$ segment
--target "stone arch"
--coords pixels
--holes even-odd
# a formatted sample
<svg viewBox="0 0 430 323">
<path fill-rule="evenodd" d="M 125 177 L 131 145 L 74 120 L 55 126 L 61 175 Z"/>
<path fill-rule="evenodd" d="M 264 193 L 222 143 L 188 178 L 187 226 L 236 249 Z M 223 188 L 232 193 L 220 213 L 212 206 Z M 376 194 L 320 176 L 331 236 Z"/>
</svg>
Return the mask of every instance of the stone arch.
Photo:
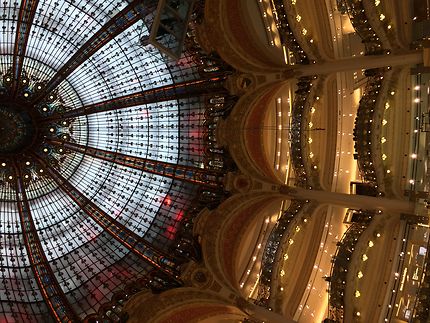
<svg viewBox="0 0 430 323">
<path fill-rule="evenodd" d="M 256 90 L 249 92 L 240 98 L 233 110 L 227 119 L 220 122 L 217 137 L 224 146 L 228 147 L 232 157 L 235 161 L 242 173 L 266 182 L 270 182 L 280 184 L 284 183 L 285 178 L 281 178 L 280 172 L 275 169 L 273 158 L 275 153 L 276 125 L 273 119 L 276 118 L 274 111 L 277 98 L 282 94 L 288 86 L 293 86 L 288 81 L 271 83 L 258 87 Z M 287 137 L 286 132 L 282 136 Z"/>
<path fill-rule="evenodd" d="M 198 37 L 200 42 L 206 50 L 210 51 L 214 50 L 229 64 L 237 69 L 244 71 L 266 73 L 271 70 L 276 72 L 285 65 L 279 39 L 275 39 L 276 46 L 271 46 L 264 34 L 265 28 L 259 11 L 257 2 L 242 0 L 231 1 L 227 0 L 207 0 L 205 6 L 205 19 L 198 29 Z"/>
<path fill-rule="evenodd" d="M 226 282 L 228 288 L 235 293 L 241 293 L 239 281 L 241 272 L 245 271 L 247 262 L 252 257 L 253 247 L 257 238 L 256 233 L 261 223 L 268 219 L 276 218 L 276 213 L 279 209 L 282 200 L 282 196 L 275 193 L 261 192 L 254 192 L 251 193 L 237 194 L 224 201 L 217 210 L 205 214 L 200 217 L 196 226 L 196 233 L 201 236 L 201 241 L 203 256 L 206 266 L 211 271 L 218 281 Z"/>
<path fill-rule="evenodd" d="M 152 294 L 147 292 L 138 294 L 131 298 L 126 304 L 124 308 L 128 315 L 128 323 L 138 323 L 142 322 L 153 323 L 188 323 L 205 321 L 206 322 L 216 322 L 212 320 L 218 317 L 230 319 L 234 322 L 238 318 L 246 318 L 247 314 L 234 305 L 234 300 L 230 300 L 210 291 L 204 291 L 190 287 L 183 287 L 185 288 L 172 289 L 157 295 Z"/>
</svg>

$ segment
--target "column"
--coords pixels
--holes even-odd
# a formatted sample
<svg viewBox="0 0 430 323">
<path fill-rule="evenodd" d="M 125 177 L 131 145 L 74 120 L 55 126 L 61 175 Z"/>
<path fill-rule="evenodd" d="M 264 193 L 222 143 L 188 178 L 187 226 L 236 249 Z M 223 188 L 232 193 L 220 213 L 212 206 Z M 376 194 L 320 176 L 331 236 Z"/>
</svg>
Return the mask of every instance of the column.
<svg viewBox="0 0 430 323">
<path fill-rule="evenodd" d="M 396 55 L 392 54 L 365 56 L 355 57 L 331 61 L 319 64 L 301 65 L 302 66 L 296 65 L 292 71 L 294 76 L 298 77 L 332 73 L 363 69 L 379 68 L 380 67 L 406 65 L 416 65 L 424 62 L 424 55 L 423 51 L 408 52 L 410 53 Z M 288 76 L 290 71 L 286 70 Z"/>
<path fill-rule="evenodd" d="M 381 210 L 399 213 L 414 213 L 415 203 L 407 200 L 397 200 L 393 199 L 359 195 L 355 195 L 317 190 L 309 190 L 296 187 L 280 186 L 280 192 L 292 199 L 298 199 L 315 200 L 321 203 L 333 204 L 349 208 L 364 209 L 381 209 Z"/>
</svg>

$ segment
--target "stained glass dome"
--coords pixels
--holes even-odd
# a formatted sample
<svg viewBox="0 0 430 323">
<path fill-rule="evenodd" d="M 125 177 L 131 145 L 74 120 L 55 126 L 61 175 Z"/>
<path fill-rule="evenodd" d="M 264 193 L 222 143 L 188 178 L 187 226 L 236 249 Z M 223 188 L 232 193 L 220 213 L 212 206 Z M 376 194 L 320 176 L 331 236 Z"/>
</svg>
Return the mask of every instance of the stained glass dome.
<svg viewBox="0 0 430 323">
<path fill-rule="evenodd" d="M 138 281 L 145 286 L 159 288 L 180 284 L 180 265 L 187 254 L 179 248 L 178 239 L 182 221 L 195 207 L 195 201 L 200 198 L 209 203 L 222 193 L 222 179 L 224 170 L 223 149 L 217 146 L 213 133 L 217 119 L 224 113 L 228 102 L 223 85 L 227 72 L 213 56 L 204 54 L 194 39 L 192 27 L 188 32 L 182 57 L 177 61 L 170 59 L 151 46 L 141 41 L 148 35 L 158 1 L 38 0 L 8 0 L 1 3 L 0 70 L 0 285 L 1 322 L 22 322 L 77 321 L 96 315 L 107 308 L 111 314 L 116 295 L 127 295 L 129 284 Z"/>
</svg>

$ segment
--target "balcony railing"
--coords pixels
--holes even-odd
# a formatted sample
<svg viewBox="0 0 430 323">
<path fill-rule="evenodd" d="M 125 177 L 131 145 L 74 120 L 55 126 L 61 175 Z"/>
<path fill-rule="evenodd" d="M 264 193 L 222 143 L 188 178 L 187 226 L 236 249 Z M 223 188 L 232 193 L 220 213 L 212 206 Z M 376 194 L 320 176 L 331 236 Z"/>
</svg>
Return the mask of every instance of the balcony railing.
<svg viewBox="0 0 430 323">
<path fill-rule="evenodd" d="M 384 49 L 381 41 L 379 37 L 371 25 L 365 11 L 364 6 L 361 0 L 345 0 L 341 1 L 338 1 L 343 9 L 347 12 L 351 22 L 356 32 L 360 37 L 365 47 L 366 55 L 379 55 L 384 54 Z"/>
<path fill-rule="evenodd" d="M 289 23 L 286 11 L 283 0 L 272 0 L 271 4 L 274 20 L 279 33 L 280 39 L 282 44 L 288 48 L 291 52 L 294 58 L 294 64 L 309 64 L 310 60 L 308 56 L 298 42 Z"/>
<path fill-rule="evenodd" d="M 359 171 L 364 181 L 368 183 L 377 189 L 378 187 L 376 169 L 374 163 L 374 153 L 372 143 L 372 132 L 375 126 L 373 122 L 375 114 L 378 97 L 379 97 L 384 79 L 385 68 L 378 68 L 376 69 L 369 69 L 365 71 L 365 74 L 368 79 L 363 95 L 360 101 L 355 122 L 355 126 L 353 131 L 354 147 L 355 148 Z"/>
<path fill-rule="evenodd" d="M 358 210 L 360 211 L 356 211 L 356 222 L 352 224 L 344 234 L 341 240 L 337 244 L 337 249 L 335 254 L 333 257 L 333 264 L 331 270 L 331 275 L 326 279 L 330 282 L 329 293 L 329 319 L 335 322 L 344 322 L 344 310 L 345 304 L 344 297 L 348 270 L 354 250 L 354 248 L 360 237 L 367 228 L 376 212 L 372 211 Z"/>
<path fill-rule="evenodd" d="M 291 224 L 297 215 L 309 201 L 301 200 L 292 200 L 290 205 L 287 210 L 283 212 L 269 235 L 263 255 L 261 264 L 260 281 L 258 287 L 258 293 L 257 298 L 254 303 L 261 306 L 271 309 L 269 302 L 272 295 L 272 279 L 274 272 L 274 267 L 276 263 L 276 259 L 278 258 L 284 236 L 291 230 Z"/>
</svg>

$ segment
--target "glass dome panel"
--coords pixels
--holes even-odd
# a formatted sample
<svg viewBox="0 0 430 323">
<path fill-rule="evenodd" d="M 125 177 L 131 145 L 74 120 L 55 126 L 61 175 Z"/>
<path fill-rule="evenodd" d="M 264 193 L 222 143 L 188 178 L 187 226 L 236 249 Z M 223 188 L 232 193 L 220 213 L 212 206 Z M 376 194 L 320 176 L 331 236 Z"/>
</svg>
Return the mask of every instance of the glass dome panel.
<svg viewBox="0 0 430 323">
<path fill-rule="evenodd" d="M 29 115 L 21 127 L 1 130 L 11 137 L 26 127 L 34 128 L 26 146 L 0 155 L 0 268 L 3 278 L 0 283 L 1 322 L 47 322 L 80 319 L 97 312 L 102 305 L 110 302 L 114 293 L 124 288 L 131 281 L 149 282 L 156 274 L 170 284 L 176 284 L 180 260 L 172 257 L 181 221 L 193 204 L 206 179 L 205 148 L 207 109 L 209 90 L 172 91 L 178 83 L 209 78 L 199 68 L 202 61 L 194 44 L 189 45 L 178 61 L 167 58 L 152 47 L 142 44 L 141 38 L 147 36 L 157 1 L 146 0 L 142 18 L 124 28 L 123 10 L 134 6 L 135 11 L 142 9 L 140 1 L 30 0 L 26 1 L 4 1 L 0 9 L 3 30 L 0 39 L 0 108 L 15 117 L 24 111 Z M 145 95 L 155 88 L 161 90 L 146 104 L 129 104 L 91 113 L 78 113 L 73 117 L 64 117 L 64 113 L 103 102 L 117 104 L 120 98 L 129 95 Z M 101 45 L 92 51 L 87 42 L 96 36 Z M 138 161 L 134 164 L 122 165 L 118 153 L 124 159 Z M 89 153 L 90 149 L 108 154 L 111 158 Z M 215 190 L 222 184 L 206 183 Z M 110 23 L 118 32 L 105 28 Z M 23 50 L 24 56 L 19 56 L 19 48 Z M 78 57 L 86 57 L 82 63 Z"/>
</svg>

